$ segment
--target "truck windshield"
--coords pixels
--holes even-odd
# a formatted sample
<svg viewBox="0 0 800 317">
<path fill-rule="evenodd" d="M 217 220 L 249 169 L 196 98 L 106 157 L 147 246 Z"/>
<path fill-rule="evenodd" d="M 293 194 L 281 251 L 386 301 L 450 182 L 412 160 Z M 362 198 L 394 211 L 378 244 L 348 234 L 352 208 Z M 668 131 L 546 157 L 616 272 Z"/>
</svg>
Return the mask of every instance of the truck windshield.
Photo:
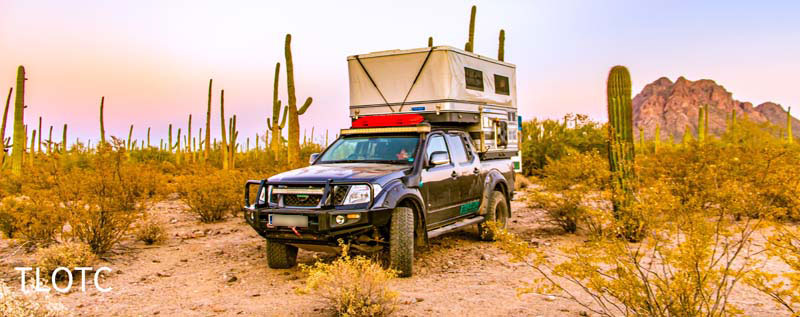
<svg viewBox="0 0 800 317">
<path fill-rule="evenodd" d="M 419 137 L 413 136 L 353 136 L 339 139 L 328 149 L 318 161 L 320 163 L 340 163 L 363 162 L 405 164 L 410 164 L 414 161 L 415 153 L 419 141 Z"/>
</svg>

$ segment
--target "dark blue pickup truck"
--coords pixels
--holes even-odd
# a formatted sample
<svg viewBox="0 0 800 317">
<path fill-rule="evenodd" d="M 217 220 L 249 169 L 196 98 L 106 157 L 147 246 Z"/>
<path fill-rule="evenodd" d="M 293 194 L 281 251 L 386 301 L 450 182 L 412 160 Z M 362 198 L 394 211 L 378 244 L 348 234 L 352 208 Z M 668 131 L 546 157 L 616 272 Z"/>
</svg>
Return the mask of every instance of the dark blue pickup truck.
<svg viewBox="0 0 800 317">
<path fill-rule="evenodd" d="M 311 155 L 311 166 L 282 173 L 264 180 L 250 180 L 245 186 L 244 219 L 265 239 L 268 264 L 270 268 L 287 268 L 295 266 L 298 248 L 319 251 L 333 251 L 343 242 L 363 252 L 388 252 L 390 265 L 404 277 L 412 274 L 415 247 L 425 245 L 429 239 L 450 231 L 477 224 L 482 240 L 493 240 L 492 234 L 484 224 L 492 220 L 504 227 L 511 214 L 510 201 L 513 195 L 514 173 L 512 159 L 505 157 L 485 158 L 476 151 L 469 133 L 460 128 L 434 127 L 425 123 L 410 125 L 357 128 L 343 130 L 341 136 L 322 153 Z M 250 186 L 258 186 L 257 198 L 250 200 Z"/>
</svg>

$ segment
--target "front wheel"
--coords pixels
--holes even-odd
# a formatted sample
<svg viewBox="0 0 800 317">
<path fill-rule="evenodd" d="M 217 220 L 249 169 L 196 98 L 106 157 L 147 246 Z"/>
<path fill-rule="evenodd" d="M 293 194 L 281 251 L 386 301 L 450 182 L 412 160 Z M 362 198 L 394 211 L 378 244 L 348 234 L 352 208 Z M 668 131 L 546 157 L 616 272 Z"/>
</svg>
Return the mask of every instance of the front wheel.
<svg viewBox="0 0 800 317">
<path fill-rule="evenodd" d="M 495 222 L 499 229 L 506 229 L 509 212 L 505 196 L 501 191 L 494 191 L 490 197 L 488 204 L 489 209 L 485 217 L 485 221 L 479 224 L 478 225 L 481 240 L 486 241 L 494 241 L 496 237 L 494 232 L 487 226 L 486 222 Z"/>
<path fill-rule="evenodd" d="M 296 263 L 298 248 L 294 246 L 266 240 L 266 253 L 268 265 L 271 269 L 285 269 L 290 268 L 296 265 Z"/>
<path fill-rule="evenodd" d="M 389 238 L 390 238 L 389 249 L 390 267 L 398 272 L 398 276 L 403 277 L 407 277 L 411 276 L 413 271 L 414 249 L 414 218 L 413 209 L 405 207 L 398 207 L 394 209 L 391 219 Z"/>
</svg>

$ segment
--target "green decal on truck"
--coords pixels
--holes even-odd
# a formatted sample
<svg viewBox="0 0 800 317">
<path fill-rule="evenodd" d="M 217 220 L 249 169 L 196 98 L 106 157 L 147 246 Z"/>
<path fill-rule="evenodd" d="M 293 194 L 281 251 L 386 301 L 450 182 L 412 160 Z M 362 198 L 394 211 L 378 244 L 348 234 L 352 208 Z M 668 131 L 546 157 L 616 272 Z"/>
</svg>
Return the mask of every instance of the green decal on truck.
<svg viewBox="0 0 800 317">
<path fill-rule="evenodd" d="M 460 207 L 460 215 L 463 215 L 475 212 L 479 209 L 480 204 L 478 200 L 476 200 L 465 204 Z"/>
</svg>

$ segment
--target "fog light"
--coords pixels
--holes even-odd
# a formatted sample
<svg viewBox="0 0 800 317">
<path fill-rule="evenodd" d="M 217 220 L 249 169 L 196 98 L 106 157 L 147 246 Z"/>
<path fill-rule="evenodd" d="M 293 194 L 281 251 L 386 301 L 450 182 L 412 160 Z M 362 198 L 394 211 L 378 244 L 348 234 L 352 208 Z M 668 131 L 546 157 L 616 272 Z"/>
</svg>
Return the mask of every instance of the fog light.
<svg viewBox="0 0 800 317">
<path fill-rule="evenodd" d="M 360 214 L 348 214 L 347 217 L 349 219 L 360 219 Z"/>
<path fill-rule="evenodd" d="M 344 215 L 337 215 L 335 218 L 336 223 L 342 225 L 340 224 L 344 224 L 346 220 Z"/>
</svg>

